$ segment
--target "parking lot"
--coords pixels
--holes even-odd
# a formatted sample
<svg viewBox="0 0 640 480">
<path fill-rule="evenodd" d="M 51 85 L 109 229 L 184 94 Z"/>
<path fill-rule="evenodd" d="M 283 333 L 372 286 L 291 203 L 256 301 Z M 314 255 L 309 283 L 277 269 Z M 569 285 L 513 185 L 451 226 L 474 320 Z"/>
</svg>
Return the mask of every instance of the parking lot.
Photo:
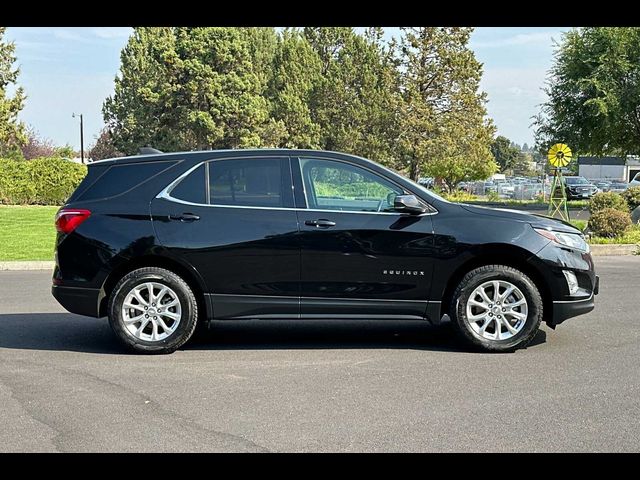
<svg viewBox="0 0 640 480">
<path fill-rule="evenodd" d="M 122 351 L 104 319 L 91 319 L 66 313 L 51 296 L 49 271 L 0 272 L 0 451 L 539 451 L 638 451 L 640 447 L 640 308 L 640 257 L 596 257 L 596 266 L 602 282 L 595 312 L 570 320 L 553 331 L 544 326 L 530 347 L 512 354 L 482 354 L 467 351 L 445 327 L 436 328 L 416 322 L 257 322 L 217 323 L 180 351 L 168 356 L 135 356 Z"/>
</svg>

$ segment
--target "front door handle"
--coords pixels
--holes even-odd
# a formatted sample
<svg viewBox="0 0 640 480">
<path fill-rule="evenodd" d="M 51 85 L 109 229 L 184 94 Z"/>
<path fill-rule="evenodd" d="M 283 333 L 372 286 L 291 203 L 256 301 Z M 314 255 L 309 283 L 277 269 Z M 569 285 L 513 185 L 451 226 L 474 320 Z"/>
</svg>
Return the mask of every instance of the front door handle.
<svg viewBox="0 0 640 480">
<path fill-rule="evenodd" d="M 190 213 L 181 213 L 183 214 L 173 215 L 169 215 L 169 219 L 172 220 L 179 220 L 183 222 L 191 222 L 196 221 L 200 219 L 200 217 L 201 216 Z"/>
<path fill-rule="evenodd" d="M 305 225 L 310 226 L 314 226 L 318 228 L 328 228 L 333 227 L 337 224 L 336 223 L 332 221 L 324 219 L 320 219 L 316 220 L 307 220 L 305 221 Z"/>
</svg>

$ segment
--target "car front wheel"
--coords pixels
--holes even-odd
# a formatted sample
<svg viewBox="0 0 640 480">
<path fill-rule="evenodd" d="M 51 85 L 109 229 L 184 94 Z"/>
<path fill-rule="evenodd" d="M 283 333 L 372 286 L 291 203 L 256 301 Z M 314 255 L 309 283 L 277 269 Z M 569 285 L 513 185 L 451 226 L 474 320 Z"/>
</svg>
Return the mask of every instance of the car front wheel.
<svg viewBox="0 0 640 480">
<path fill-rule="evenodd" d="M 109 307 L 109 323 L 114 332 L 125 346 L 138 353 L 171 353 L 188 341 L 196 327 L 198 315 L 197 301 L 189 285 L 180 277 L 169 270 L 153 267 L 136 269 L 124 276 L 115 287 L 110 298 Z"/>
<path fill-rule="evenodd" d="M 522 272 L 514 268 L 502 265 L 488 265 L 474 269 L 465 275 L 453 295 L 450 309 L 452 319 L 462 337 L 472 345 L 486 351 L 504 352 L 513 351 L 529 344 L 536 334 L 542 319 L 543 311 L 543 304 L 541 296 L 534 282 Z"/>
</svg>

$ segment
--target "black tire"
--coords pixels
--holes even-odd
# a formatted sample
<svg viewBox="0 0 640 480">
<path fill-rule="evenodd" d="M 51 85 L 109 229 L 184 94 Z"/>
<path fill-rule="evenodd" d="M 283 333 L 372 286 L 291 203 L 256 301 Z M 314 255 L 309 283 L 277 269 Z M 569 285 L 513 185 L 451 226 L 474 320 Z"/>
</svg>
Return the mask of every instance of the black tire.
<svg viewBox="0 0 640 480">
<path fill-rule="evenodd" d="M 174 352 L 191 338 L 198 322 L 198 305 L 195 297 L 190 287 L 181 277 L 166 269 L 154 267 L 145 267 L 133 271 L 124 276 L 114 288 L 109 300 L 108 311 L 109 322 L 112 329 L 121 342 L 129 349 L 137 353 L 152 354 L 166 354 Z M 176 294 L 180 302 L 182 313 L 179 324 L 175 331 L 165 339 L 153 342 L 140 339 L 132 335 L 125 326 L 122 314 L 122 307 L 127 295 L 135 286 L 150 281 L 156 282 L 170 287 Z"/>
<path fill-rule="evenodd" d="M 479 350 L 494 352 L 511 352 L 517 349 L 525 347 L 532 341 L 538 331 L 543 315 L 543 302 L 539 291 L 534 282 L 522 272 L 514 268 L 502 265 L 487 265 L 475 269 L 467 273 L 463 278 L 453 294 L 449 308 L 451 319 L 457 331 L 466 342 Z M 467 320 L 466 307 L 469 297 L 476 288 L 489 280 L 505 280 L 518 287 L 526 299 L 528 307 L 528 314 L 524 325 L 521 330 L 510 338 L 503 340 L 493 340 L 484 338 L 475 333 Z"/>
</svg>

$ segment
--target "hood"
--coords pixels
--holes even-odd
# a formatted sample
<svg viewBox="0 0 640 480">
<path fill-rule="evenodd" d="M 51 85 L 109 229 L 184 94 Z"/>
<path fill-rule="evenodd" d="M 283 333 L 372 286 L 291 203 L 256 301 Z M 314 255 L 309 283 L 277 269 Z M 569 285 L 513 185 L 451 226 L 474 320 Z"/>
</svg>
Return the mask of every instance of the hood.
<svg viewBox="0 0 640 480">
<path fill-rule="evenodd" d="M 580 230 L 569 223 L 562 220 L 538 214 L 532 214 L 517 210 L 486 207 L 466 204 L 459 204 L 461 208 L 473 214 L 495 217 L 505 220 L 528 223 L 535 227 L 551 229 L 562 232 L 573 233 L 581 233 Z"/>
</svg>

